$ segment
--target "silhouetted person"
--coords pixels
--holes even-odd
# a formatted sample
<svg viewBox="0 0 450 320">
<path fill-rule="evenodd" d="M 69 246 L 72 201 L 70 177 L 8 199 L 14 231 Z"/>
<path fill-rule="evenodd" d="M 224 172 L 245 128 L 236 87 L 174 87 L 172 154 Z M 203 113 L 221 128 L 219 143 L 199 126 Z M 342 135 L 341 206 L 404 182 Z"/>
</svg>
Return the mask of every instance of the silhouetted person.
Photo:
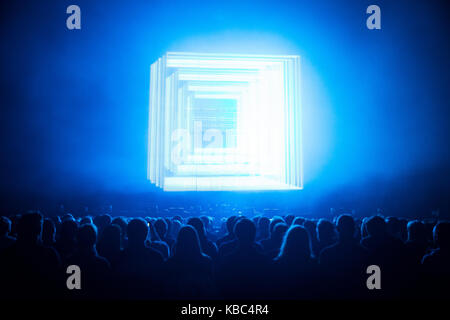
<svg viewBox="0 0 450 320">
<path fill-rule="evenodd" d="M 76 244 L 76 237 L 78 229 L 78 225 L 73 218 L 66 218 L 61 224 L 60 229 L 60 233 L 59 238 L 56 242 L 56 248 L 61 257 L 63 264 L 64 264 L 68 257 L 74 253 Z"/>
<path fill-rule="evenodd" d="M 90 223 L 79 226 L 76 239 L 77 243 L 76 249 L 73 255 L 69 257 L 66 267 L 69 265 L 75 265 L 79 266 L 82 273 L 81 280 L 82 291 L 72 291 L 76 296 L 80 296 L 88 298 L 105 298 L 109 293 L 107 285 L 110 279 L 110 265 L 107 259 L 98 255 L 96 248 L 97 236 L 97 229 L 95 225 Z"/>
<path fill-rule="evenodd" d="M 312 258 L 309 234 L 305 228 L 301 226 L 293 225 L 286 233 L 279 254 L 274 260 L 274 271 L 275 281 L 273 285 L 275 289 L 272 298 L 281 299 L 310 299 L 319 298 L 317 265 L 316 261 Z"/>
<path fill-rule="evenodd" d="M 203 215 L 199 217 L 202 220 L 205 230 L 206 237 L 213 242 L 216 243 L 217 238 L 217 234 L 214 231 L 212 224 L 212 220 L 209 216 Z"/>
<path fill-rule="evenodd" d="M 236 216 L 231 216 L 227 218 L 226 223 L 227 234 L 223 237 L 217 240 L 216 242 L 218 249 L 224 243 L 228 242 L 235 239 L 234 230 L 234 228 L 237 218 Z"/>
<path fill-rule="evenodd" d="M 238 238 L 236 236 L 234 231 L 233 229 L 234 238 L 226 242 L 222 242 L 218 250 L 218 254 L 217 258 L 215 262 L 220 263 L 223 258 L 224 257 L 228 255 L 234 251 L 238 248 L 240 242 Z M 255 249 L 259 251 L 260 253 L 264 253 L 263 247 L 259 243 L 255 241 L 253 245 Z M 245 218 L 241 216 L 238 216 L 234 221 L 234 227 L 241 220 Z"/>
<path fill-rule="evenodd" d="M 320 219 L 318 222 L 316 227 L 317 233 L 318 244 L 314 252 L 315 256 L 318 257 L 320 256 L 320 252 L 325 248 L 335 243 L 337 239 L 336 238 L 335 226 L 329 221 L 325 219 Z"/>
<path fill-rule="evenodd" d="M 425 226 L 421 221 L 416 220 L 408 222 L 407 226 L 407 240 L 405 243 L 404 257 L 407 268 L 405 271 L 410 279 L 409 281 L 405 281 L 404 289 L 407 293 L 408 297 L 418 298 L 424 291 L 422 288 L 425 280 L 422 273 L 422 266 L 421 264 L 423 256 L 427 253 L 431 243 L 429 243 Z M 414 282 L 410 280 L 414 278 Z"/>
<path fill-rule="evenodd" d="M 174 222 L 175 220 L 181 223 L 182 225 L 183 223 L 183 218 L 181 216 L 177 215 L 176 214 L 173 218 Z"/>
<path fill-rule="evenodd" d="M 173 237 L 172 234 L 173 224 L 173 220 L 171 218 L 167 217 L 164 218 L 164 219 L 166 223 L 167 227 L 166 236 L 165 236 L 166 238 L 171 240 L 172 244 L 170 245 L 173 246 L 176 240 L 176 237 Z"/>
<path fill-rule="evenodd" d="M 212 262 L 211 258 L 202 252 L 198 235 L 196 230 L 191 226 L 184 226 L 179 231 L 174 250 L 174 255 L 166 262 L 166 292 L 170 298 L 184 299 L 188 298 L 192 299 L 211 298 L 214 292 L 213 285 L 213 277 Z"/>
<path fill-rule="evenodd" d="M 275 216 L 270 219 L 252 214 L 253 210 L 225 206 L 195 207 L 183 209 L 183 215 L 217 214 L 216 218 L 193 216 L 187 220 L 188 226 L 182 227 L 182 217 L 164 218 L 150 217 L 133 219 L 101 215 L 95 222 L 104 226 L 101 234 L 96 232 L 96 228 L 89 216 L 74 219 L 71 213 L 45 220 L 38 212 L 0 218 L 0 298 L 94 298 L 159 299 L 157 298 L 190 299 L 226 298 L 231 299 L 309 299 L 422 298 L 435 299 L 450 298 L 450 223 L 436 220 L 416 220 L 409 222 L 404 219 L 377 216 L 356 220 L 345 214 L 334 218 L 332 223 L 323 219 L 318 221 L 301 218 Z M 72 264 L 81 266 L 82 291 L 66 289 L 66 267 Z M 369 275 L 366 271 L 369 265 L 378 265 L 381 270 L 381 290 L 368 290 L 366 284 Z M 240 214 L 224 220 L 218 215 L 231 213 L 252 215 L 251 221 Z M 265 236 L 266 255 L 256 239 Z M 166 239 L 175 239 L 172 251 L 159 235 Z M 211 259 L 217 251 L 214 241 L 222 236 L 216 259 Z M 55 249 L 59 251 L 64 259 L 62 265 Z M 318 257 L 314 254 L 323 247 Z"/>
<path fill-rule="evenodd" d="M 258 225 L 257 232 L 256 241 L 259 242 L 262 240 L 268 239 L 270 237 L 270 233 L 269 229 L 270 225 L 270 219 L 266 217 L 261 217 L 258 221 Z"/>
<path fill-rule="evenodd" d="M 255 226 L 251 220 L 243 218 L 235 225 L 234 232 L 238 241 L 238 246 L 233 252 L 225 256 L 219 267 L 217 280 L 223 296 L 230 299 L 261 298 L 268 296 L 269 285 L 267 279 L 269 272 L 270 259 L 263 254 L 257 249 L 255 241 L 256 231 Z"/>
<path fill-rule="evenodd" d="M 129 299 L 157 298 L 161 297 L 162 289 L 161 278 L 163 262 L 163 258 L 160 253 L 153 249 L 145 246 L 145 243 L 149 230 L 147 222 L 144 219 L 138 218 L 130 220 L 127 227 L 128 241 L 128 247 L 123 252 L 117 267 L 117 272 L 121 277 L 119 281 L 122 297 Z"/>
<path fill-rule="evenodd" d="M 101 215 L 95 216 L 93 220 L 94 225 L 97 227 L 97 234 L 100 235 L 101 235 L 103 231 L 107 226 L 111 224 L 112 218 L 109 214 L 103 214 Z"/>
<path fill-rule="evenodd" d="M 67 220 L 71 220 L 75 221 L 75 219 L 71 213 L 66 213 L 61 217 L 61 221 L 63 222 Z"/>
<path fill-rule="evenodd" d="M 303 225 L 305 221 L 305 219 L 301 217 L 297 217 L 293 220 L 292 225 L 296 225 L 303 226 Z"/>
<path fill-rule="evenodd" d="M 122 250 L 121 249 L 121 230 L 119 226 L 115 224 L 111 224 L 104 229 L 103 234 L 99 238 L 97 248 L 99 255 L 106 258 L 110 264 L 113 270 L 115 268 L 120 259 Z"/>
<path fill-rule="evenodd" d="M 27 213 L 22 216 L 18 222 L 17 231 L 17 241 L 2 252 L 1 257 L 0 283 L 2 284 L 1 295 L 10 298 L 45 298 L 58 296 L 57 287 L 57 276 L 60 265 L 60 260 L 56 251 L 52 248 L 43 246 L 41 240 L 43 218 L 40 213 Z"/>
<path fill-rule="evenodd" d="M 202 252 L 207 255 L 212 259 L 216 259 L 218 252 L 217 246 L 211 241 L 207 239 L 206 234 L 206 232 L 203 223 L 201 219 L 196 217 L 193 217 L 188 220 L 187 224 L 190 225 L 195 228 L 196 231 L 200 242 Z"/>
<path fill-rule="evenodd" d="M 426 291 L 425 296 L 439 298 L 449 298 L 450 296 L 449 292 L 450 282 L 450 222 L 440 222 L 433 228 L 433 236 L 436 247 L 432 252 L 424 256 L 422 261 L 426 286 Z"/>
<path fill-rule="evenodd" d="M 288 225 L 282 222 L 278 222 L 274 227 L 272 231 L 269 239 L 262 240 L 261 243 L 262 246 L 265 254 L 272 259 L 278 256 L 279 252 L 283 239 L 285 233 L 288 229 Z"/>
<path fill-rule="evenodd" d="M 365 282 L 367 277 L 366 273 L 368 254 L 367 250 L 354 238 L 355 230 L 355 226 L 354 219 L 349 215 L 341 215 L 337 220 L 338 242 L 328 247 L 324 248 L 321 252 L 319 261 L 324 275 L 324 281 L 327 287 L 327 295 L 331 298 L 359 298 L 363 292 L 367 290 Z"/>
<path fill-rule="evenodd" d="M 42 241 L 44 245 L 44 246 L 55 247 L 56 242 L 55 241 L 56 228 L 54 223 L 51 219 L 45 218 L 43 224 L 42 237 Z"/>
<path fill-rule="evenodd" d="M 146 241 L 146 246 L 151 248 L 159 252 L 162 256 L 164 260 L 167 260 L 171 255 L 172 250 L 166 242 L 162 241 L 161 240 L 159 236 L 154 227 L 152 222 L 148 222 L 149 230 L 149 234 Z"/>
<path fill-rule="evenodd" d="M 270 237 L 275 227 L 278 223 L 285 223 L 284 219 L 278 216 L 274 216 L 271 220 L 269 226 L 269 237 Z"/>
<path fill-rule="evenodd" d="M 402 240 L 401 227 L 401 222 L 398 218 L 394 217 L 389 217 L 385 219 L 386 223 L 386 227 L 387 231 L 390 235 L 399 239 Z"/>
<path fill-rule="evenodd" d="M 13 237 L 9 235 L 11 231 L 11 220 L 6 217 L 1 216 L 3 217 L 0 217 L 0 253 L 5 249 L 9 247 L 13 244 L 15 243 L 16 239 Z"/>
<path fill-rule="evenodd" d="M 409 275 L 407 267 L 407 256 L 404 244 L 400 239 L 392 236 L 387 232 L 387 228 L 385 220 L 379 216 L 374 216 L 367 219 L 366 226 L 368 236 L 361 240 L 361 244 L 367 249 L 369 254 L 368 261 L 368 265 L 378 265 L 383 272 L 383 295 L 386 297 L 397 296 L 401 294 L 405 294 L 405 292 L 400 292 L 408 280 Z"/>
<path fill-rule="evenodd" d="M 89 216 L 84 216 L 86 217 L 82 217 L 79 222 L 79 225 L 88 224 L 92 224 L 93 222 L 92 218 Z"/>
<path fill-rule="evenodd" d="M 317 258 L 316 253 L 319 252 L 319 243 L 317 235 L 316 227 L 316 223 L 315 221 L 310 219 L 306 219 L 303 224 L 304 228 L 308 231 L 310 238 L 311 243 L 312 253 L 315 258 Z"/>
<path fill-rule="evenodd" d="M 111 224 L 117 225 L 120 227 L 121 233 L 121 247 L 122 249 L 127 247 L 127 243 L 128 241 L 126 231 L 127 233 L 127 224 L 126 220 L 122 217 L 116 217 L 112 219 Z"/>
<path fill-rule="evenodd" d="M 288 225 L 289 228 L 291 226 L 293 222 L 296 217 L 294 215 L 290 214 L 288 216 L 287 214 L 284 218 L 285 223 Z"/>
<path fill-rule="evenodd" d="M 421 221 L 415 220 L 411 221 L 407 224 L 407 231 L 408 237 L 406 243 L 406 248 L 411 256 L 412 261 L 410 261 L 418 266 L 421 264 L 423 256 L 426 254 L 430 244 L 428 241 L 425 225 Z"/>
<path fill-rule="evenodd" d="M 160 240 L 166 243 L 171 250 L 172 246 L 173 248 L 174 240 L 169 237 L 168 236 L 168 226 L 167 221 L 161 218 L 155 221 L 153 225 L 155 230 L 159 236 Z"/>
</svg>

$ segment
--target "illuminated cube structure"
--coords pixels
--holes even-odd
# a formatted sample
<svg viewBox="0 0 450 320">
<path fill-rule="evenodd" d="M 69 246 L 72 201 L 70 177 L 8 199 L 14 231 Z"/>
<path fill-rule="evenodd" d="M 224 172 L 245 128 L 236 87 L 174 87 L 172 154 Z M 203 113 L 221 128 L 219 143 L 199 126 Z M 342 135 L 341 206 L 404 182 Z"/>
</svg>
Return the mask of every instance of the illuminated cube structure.
<svg viewBox="0 0 450 320">
<path fill-rule="evenodd" d="M 294 56 L 216 54 L 181 53 L 169 52 L 151 65 L 148 147 L 148 180 L 167 191 L 248 190 L 280 190 L 303 189 L 301 130 L 300 71 L 300 57 Z"/>
</svg>

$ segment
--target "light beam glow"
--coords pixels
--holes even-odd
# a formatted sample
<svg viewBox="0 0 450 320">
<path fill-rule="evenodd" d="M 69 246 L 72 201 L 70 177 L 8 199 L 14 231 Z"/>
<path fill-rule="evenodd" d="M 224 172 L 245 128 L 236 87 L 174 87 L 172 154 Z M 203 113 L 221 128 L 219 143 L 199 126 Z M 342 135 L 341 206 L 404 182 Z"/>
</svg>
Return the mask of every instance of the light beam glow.
<svg viewBox="0 0 450 320">
<path fill-rule="evenodd" d="M 148 180 L 167 191 L 295 190 L 303 187 L 301 132 L 300 69 L 300 56 L 216 54 L 205 54 L 169 52 L 152 64 L 150 79 L 150 98 L 148 146 Z"/>
</svg>

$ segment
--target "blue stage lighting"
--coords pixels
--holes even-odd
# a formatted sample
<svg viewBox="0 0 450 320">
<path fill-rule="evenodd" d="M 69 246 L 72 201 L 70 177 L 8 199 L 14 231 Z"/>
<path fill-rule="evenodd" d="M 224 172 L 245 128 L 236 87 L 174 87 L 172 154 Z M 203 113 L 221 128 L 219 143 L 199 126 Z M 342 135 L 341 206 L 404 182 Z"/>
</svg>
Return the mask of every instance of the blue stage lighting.
<svg viewBox="0 0 450 320">
<path fill-rule="evenodd" d="M 151 65 L 148 152 L 148 180 L 167 191 L 253 190 L 280 190 L 303 189 L 301 137 L 300 58 L 295 56 L 174 53 L 170 52 Z"/>
</svg>

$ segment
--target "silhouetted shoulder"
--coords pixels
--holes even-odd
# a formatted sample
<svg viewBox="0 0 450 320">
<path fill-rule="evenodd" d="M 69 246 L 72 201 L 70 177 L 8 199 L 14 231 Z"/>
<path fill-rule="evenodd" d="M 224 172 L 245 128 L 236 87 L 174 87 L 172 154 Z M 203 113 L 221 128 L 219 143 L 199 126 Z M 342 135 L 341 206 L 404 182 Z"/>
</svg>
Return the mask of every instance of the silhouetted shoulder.
<svg viewBox="0 0 450 320">
<path fill-rule="evenodd" d="M 153 258 L 155 261 L 160 262 L 162 263 L 164 260 L 163 255 L 158 251 L 152 248 L 146 248 L 145 253 L 147 256 Z"/>
</svg>

